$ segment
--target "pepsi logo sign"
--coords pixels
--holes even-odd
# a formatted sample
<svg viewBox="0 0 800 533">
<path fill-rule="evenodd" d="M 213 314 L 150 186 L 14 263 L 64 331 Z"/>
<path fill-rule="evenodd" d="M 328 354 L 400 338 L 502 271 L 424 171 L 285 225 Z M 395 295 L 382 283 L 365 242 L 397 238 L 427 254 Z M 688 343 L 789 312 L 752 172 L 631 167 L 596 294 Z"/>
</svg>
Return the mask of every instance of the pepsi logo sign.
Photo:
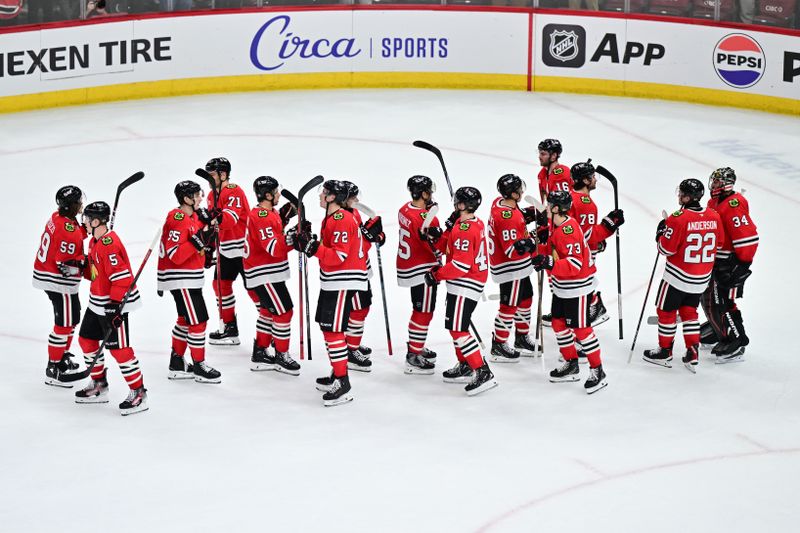
<svg viewBox="0 0 800 533">
<path fill-rule="evenodd" d="M 723 82 L 732 87 L 741 89 L 753 86 L 761 79 L 765 71 L 766 65 L 765 55 L 759 43 L 749 36 L 744 34 L 729 34 L 722 38 L 714 48 L 713 57 L 714 66 L 717 74 Z"/>
</svg>

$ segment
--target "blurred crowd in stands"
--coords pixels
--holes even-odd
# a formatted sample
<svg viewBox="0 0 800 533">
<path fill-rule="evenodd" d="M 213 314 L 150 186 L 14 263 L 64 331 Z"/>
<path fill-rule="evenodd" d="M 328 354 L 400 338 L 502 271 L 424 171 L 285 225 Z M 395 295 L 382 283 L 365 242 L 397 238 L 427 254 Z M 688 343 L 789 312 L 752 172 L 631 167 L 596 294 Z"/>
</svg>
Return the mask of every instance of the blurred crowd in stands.
<svg viewBox="0 0 800 533">
<path fill-rule="evenodd" d="M 0 25 L 35 24 L 85 18 L 110 17 L 121 15 L 165 11 L 224 9 L 247 7 L 307 6 L 333 4 L 373 4 L 378 5 L 407 4 L 444 4 L 457 5 L 530 7 L 625 12 L 625 0 L 278 0 L 0 0 Z M 671 16 L 677 16 L 715 20 L 718 2 L 719 20 L 791 28 L 800 28 L 800 0 L 628 0 L 629 12 Z"/>
</svg>

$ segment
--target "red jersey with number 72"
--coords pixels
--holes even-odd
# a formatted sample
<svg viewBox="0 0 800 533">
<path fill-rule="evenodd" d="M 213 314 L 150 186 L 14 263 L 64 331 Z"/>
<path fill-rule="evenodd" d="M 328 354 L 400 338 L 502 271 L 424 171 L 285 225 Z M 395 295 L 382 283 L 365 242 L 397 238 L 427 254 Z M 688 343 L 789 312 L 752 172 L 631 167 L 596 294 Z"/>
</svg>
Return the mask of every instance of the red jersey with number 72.
<svg viewBox="0 0 800 533">
<path fill-rule="evenodd" d="M 429 215 L 428 209 L 418 208 L 408 201 L 398 212 L 399 232 L 398 248 L 396 266 L 398 285 L 402 287 L 412 287 L 424 283 L 424 274 L 439 264 L 436 253 L 428 242 L 420 237 L 419 233 L 425 220 Z M 439 220 L 434 216 L 429 227 L 439 227 Z"/>
<path fill-rule="evenodd" d="M 444 248 L 443 252 L 446 254 L 447 262 L 436 274 L 436 279 L 440 281 L 446 281 L 447 293 L 459 296 L 463 296 L 477 301 L 482 293 L 488 277 L 488 259 L 486 253 L 485 228 L 483 222 L 473 215 L 472 219 L 457 221 L 451 230 L 447 231 L 439 242 L 439 246 Z"/>
<path fill-rule="evenodd" d="M 658 251 L 667 257 L 663 280 L 673 287 L 686 293 L 697 294 L 704 292 L 710 280 L 717 250 L 723 241 L 722 225 L 718 212 L 708 208 L 700 210 L 681 209 L 666 218 L 666 230 L 658 239 Z"/>
</svg>

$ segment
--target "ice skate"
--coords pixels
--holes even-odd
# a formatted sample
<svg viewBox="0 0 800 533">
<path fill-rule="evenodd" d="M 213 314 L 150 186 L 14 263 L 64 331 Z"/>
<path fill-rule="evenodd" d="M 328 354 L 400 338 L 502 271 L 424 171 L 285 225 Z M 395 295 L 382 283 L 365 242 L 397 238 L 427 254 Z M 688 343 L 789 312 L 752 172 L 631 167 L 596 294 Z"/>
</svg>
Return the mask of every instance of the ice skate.
<svg viewBox="0 0 800 533">
<path fill-rule="evenodd" d="M 359 348 L 355 350 L 348 350 L 348 369 L 363 372 L 371 372 L 372 362 L 369 357 L 361 352 Z"/>
<path fill-rule="evenodd" d="M 485 360 L 483 365 L 474 371 L 472 382 L 466 385 L 465 390 L 468 396 L 474 396 L 499 386 L 494 376 Z"/>
<path fill-rule="evenodd" d="M 579 381 L 580 378 L 579 373 L 579 364 L 577 359 L 578 358 L 566 361 L 559 367 L 551 371 L 549 375 L 549 381 L 553 383 L 566 382 L 572 382 Z"/>
<path fill-rule="evenodd" d="M 673 358 L 671 349 L 663 348 L 660 347 L 656 349 L 649 349 L 644 351 L 643 356 L 644 360 L 653 364 L 669 368 L 673 367 L 671 363 Z"/>
<path fill-rule="evenodd" d="M 109 403 L 108 394 L 108 384 L 105 372 L 96 380 L 92 379 L 86 387 L 75 392 L 75 402 L 83 404 L 105 403 Z"/>
<path fill-rule="evenodd" d="M 179 355 L 173 350 L 171 353 L 168 374 L 168 379 L 173 380 L 177 380 L 194 379 L 193 365 L 186 362 L 183 355 Z"/>
<path fill-rule="evenodd" d="M 543 354 L 543 350 L 540 344 L 537 340 L 531 338 L 529 335 L 518 334 L 515 336 L 514 349 L 518 352 L 521 357 L 541 357 Z"/>
<path fill-rule="evenodd" d="M 222 331 L 211 332 L 208 337 L 208 343 L 212 345 L 239 345 L 240 343 L 237 320 L 234 317 L 233 321 L 225 323 Z"/>
<path fill-rule="evenodd" d="M 301 367 L 299 363 L 291 357 L 288 353 L 276 351 L 274 359 L 275 364 L 274 368 L 277 372 L 299 377 Z"/>
<path fill-rule="evenodd" d="M 120 412 L 122 416 L 125 416 L 141 412 L 148 410 L 146 389 L 143 386 L 135 389 L 131 389 L 127 398 L 121 403 L 119 405 Z"/>
<path fill-rule="evenodd" d="M 471 383 L 473 371 L 467 363 L 466 361 L 459 362 L 453 367 L 443 372 L 443 381 L 446 383 Z"/>
<path fill-rule="evenodd" d="M 490 355 L 490 359 L 492 362 L 503 363 L 519 363 L 520 353 L 515 350 L 510 348 L 506 343 L 502 343 L 493 339 Z"/>
<path fill-rule="evenodd" d="M 592 394 L 607 386 L 606 375 L 601 365 L 594 368 L 590 368 L 590 375 L 584 385 L 587 394 Z"/>
<path fill-rule="evenodd" d="M 260 371 L 271 371 L 276 369 L 275 357 L 271 355 L 268 348 L 258 346 L 254 341 L 251 361 L 250 370 L 255 372 Z"/>
<path fill-rule="evenodd" d="M 697 367 L 699 359 L 698 349 L 700 345 L 695 345 L 686 349 L 688 350 L 685 355 L 682 359 L 684 365 L 690 372 L 695 373 L 697 372 Z"/>
<path fill-rule="evenodd" d="M 350 393 L 351 388 L 349 380 L 349 376 L 345 375 L 345 376 L 334 378 L 329 390 L 323 396 L 323 404 L 327 407 L 334 406 L 349 402 L 353 400 L 353 397 Z"/>
<path fill-rule="evenodd" d="M 205 361 L 195 362 L 193 366 L 194 376 L 195 382 L 202 383 L 217 384 L 221 383 L 221 373 L 215 369 L 206 364 Z"/>
<path fill-rule="evenodd" d="M 433 375 L 435 371 L 435 365 L 426 358 L 420 353 L 415 353 L 408 350 L 406 357 L 405 374 Z"/>
</svg>

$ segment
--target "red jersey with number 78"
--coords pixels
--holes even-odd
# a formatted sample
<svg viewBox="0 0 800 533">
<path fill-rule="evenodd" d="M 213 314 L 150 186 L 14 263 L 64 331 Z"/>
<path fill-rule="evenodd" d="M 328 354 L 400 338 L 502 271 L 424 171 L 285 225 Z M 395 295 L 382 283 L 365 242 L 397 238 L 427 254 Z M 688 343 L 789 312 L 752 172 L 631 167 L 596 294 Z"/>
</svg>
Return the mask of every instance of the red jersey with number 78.
<svg viewBox="0 0 800 533">
<path fill-rule="evenodd" d="M 436 279 L 440 281 L 446 281 L 447 293 L 459 296 L 463 296 L 477 301 L 482 293 L 488 277 L 488 258 L 486 254 L 486 247 L 485 230 L 483 222 L 473 215 L 471 219 L 457 221 L 451 230 L 447 231 L 439 242 L 439 246 L 446 255 L 447 262 L 436 274 Z"/>
<path fill-rule="evenodd" d="M 688 209 L 680 209 L 666 218 L 666 230 L 658 239 L 658 251 L 667 257 L 663 280 L 675 288 L 690 294 L 701 294 L 706 288 L 710 280 L 717 250 L 723 241 L 722 223 L 716 210 L 706 208 L 698 210 Z"/>
</svg>

